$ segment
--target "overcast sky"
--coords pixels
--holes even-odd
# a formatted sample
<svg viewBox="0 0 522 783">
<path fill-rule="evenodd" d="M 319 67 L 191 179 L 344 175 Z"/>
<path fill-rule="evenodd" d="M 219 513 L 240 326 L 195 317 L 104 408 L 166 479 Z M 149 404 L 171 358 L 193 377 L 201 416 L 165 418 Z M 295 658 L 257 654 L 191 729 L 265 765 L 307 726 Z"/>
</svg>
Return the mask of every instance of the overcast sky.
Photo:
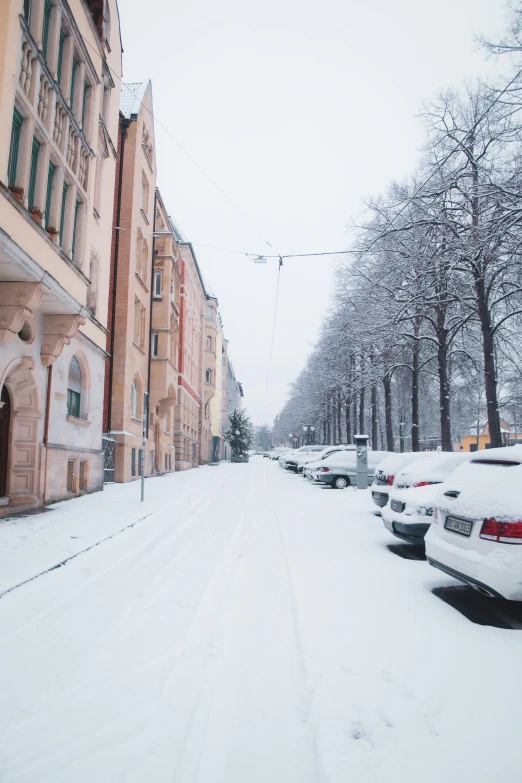
<svg viewBox="0 0 522 783">
<path fill-rule="evenodd" d="M 239 0 L 166 2 L 162 0 L 120 0 L 124 81 L 152 80 L 155 116 L 247 217 L 242 218 L 156 123 L 158 183 L 168 209 L 189 241 L 193 242 L 202 269 L 217 295 L 237 379 L 244 383 L 246 405 L 255 424 L 271 423 L 284 403 L 288 386 L 303 366 L 328 307 L 335 257 L 286 260 L 281 273 L 273 356 L 268 388 L 267 379 L 277 277 L 277 261 L 257 265 L 242 255 L 201 247 L 207 245 L 259 253 L 303 253 L 345 249 L 351 242 L 346 226 L 361 214 L 363 198 L 384 191 L 391 180 L 405 178 L 416 166 L 423 137 L 419 112 L 422 102 L 440 90 L 496 68 L 475 45 L 474 32 L 497 35 L 504 27 L 503 0 L 346 0 L 245 2 Z"/>
</svg>

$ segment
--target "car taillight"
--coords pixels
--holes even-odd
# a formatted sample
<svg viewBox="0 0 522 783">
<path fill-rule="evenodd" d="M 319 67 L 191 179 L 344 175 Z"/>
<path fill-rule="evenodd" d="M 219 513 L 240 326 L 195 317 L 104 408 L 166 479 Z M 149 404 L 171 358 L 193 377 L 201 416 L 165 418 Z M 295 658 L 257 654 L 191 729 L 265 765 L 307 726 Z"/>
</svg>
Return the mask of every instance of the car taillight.
<svg viewBox="0 0 522 783">
<path fill-rule="evenodd" d="M 480 538 L 505 543 L 518 544 L 522 544 L 522 521 L 500 521 L 490 517 L 483 522 L 480 533 Z"/>
<path fill-rule="evenodd" d="M 436 507 L 434 507 L 433 510 L 433 522 L 438 523 L 439 521 L 439 509 Z"/>
<path fill-rule="evenodd" d="M 396 476 L 392 475 L 387 478 L 387 485 L 391 487 L 393 484 L 395 477 Z"/>
<path fill-rule="evenodd" d="M 319 469 L 321 473 L 322 472 L 329 472 L 330 469 L 327 467 L 323 467 Z"/>
<path fill-rule="evenodd" d="M 430 485 L 433 482 L 425 481 L 420 481 L 422 482 L 418 482 L 413 485 L 415 487 L 421 487 Z"/>
</svg>

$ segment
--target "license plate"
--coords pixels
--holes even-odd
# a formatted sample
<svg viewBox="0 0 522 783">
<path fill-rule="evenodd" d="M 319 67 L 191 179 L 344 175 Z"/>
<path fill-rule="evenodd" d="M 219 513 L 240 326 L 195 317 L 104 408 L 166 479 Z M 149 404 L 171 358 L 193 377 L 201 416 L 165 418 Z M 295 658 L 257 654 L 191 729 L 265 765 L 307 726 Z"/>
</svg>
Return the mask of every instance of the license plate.
<svg viewBox="0 0 522 783">
<path fill-rule="evenodd" d="M 469 537 L 471 533 L 473 524 L 472 522 L 460 519 L 454 517 L 448 516 L 446 519 L 444 526 L 446 530 L 447 529 L 458 534 Z"/>
</svg>

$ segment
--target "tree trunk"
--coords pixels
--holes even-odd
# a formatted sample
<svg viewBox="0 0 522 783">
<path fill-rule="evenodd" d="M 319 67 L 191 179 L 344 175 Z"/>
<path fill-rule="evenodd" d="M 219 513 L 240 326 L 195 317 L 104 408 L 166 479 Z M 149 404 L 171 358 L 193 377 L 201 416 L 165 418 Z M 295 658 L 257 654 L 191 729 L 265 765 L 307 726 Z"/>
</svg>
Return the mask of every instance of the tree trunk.
<svg viewBox="0 0 522 783">
<path fill-rule="evenodd" d="M 351 400 L 347 399 L 345 403 L 345 408 L 346 430 L 346 443 L 348 444 L 352 443 L 351 410 Z"/>
<path fill-rule="evenodd" d="M 360 396 L 359 419 L 359 434 L 364 434 L 365 424 L 365 388 L 363 387 L 360 392 Z"/>
<path fill-rule="evenodd" d="M 385 406 L 385 418 L 386 440 L 386 450 L 394 452 L 393 424 L 392 413 L 392 400 L 391 377 L 387 372 L 383 379 Z"/>
<path fill-rule="evenodd" d="M 378 430 L 377 407 L 377 386 L 373 385 L 371 389 L 371 416 L 372 422 L 371 441 L 372 449 L 377 450 L 378 448 Z"/>
<path fill-rule="evenodd" d="M 442 313 L 439 313 L 437 331 L 438 347 L 437 351 L 438 361 L 439 387 L 440 415 L 441 445 L 442 451 L 453 451 L 453 446 L 451 434 L 450 407 L 450 395 L 448 371 L 447 356 L 447 332 L 440 320 L 444 317 Z"/>
<path fill-rule="evenodd" d="M 484 367 L 485 387 L 488 425 L 491 447 L 502 447 L 502 441 L 499 410 L 498 409 L 497 377 L 494 350 L 494 339 L 490 313 L 487 301 L 483 277 L 482 276 L 475 281 L 478 304 L 478 311 L 481 327 Z"/>
<path fill-rule="evenodd" d="M 412 451 L 416 452 L 420 451 L 419 414 L 419 387 L 420 365 L 420 340 L 414 339 L 413 347 L 412 368 L 412 385 L 411 408 L 412 421 L 411 428 L 411 441 Z M 414 337 L 417 338 L 419 334 L 419 319 L 415 318 Z"/>
<path fill-rule="evenodd" d="M 342 406 L 341 393 L 340 388 L 337 393 L 337 440 L 338 444 L 342 444 Z"/>
<path fill-rule="evenodd" d="M 331 426 L 330 405 L 329 398 L 327 395 L 326 412 L 326 444 L 329 445 L 331 444 Z"/>
</svg>

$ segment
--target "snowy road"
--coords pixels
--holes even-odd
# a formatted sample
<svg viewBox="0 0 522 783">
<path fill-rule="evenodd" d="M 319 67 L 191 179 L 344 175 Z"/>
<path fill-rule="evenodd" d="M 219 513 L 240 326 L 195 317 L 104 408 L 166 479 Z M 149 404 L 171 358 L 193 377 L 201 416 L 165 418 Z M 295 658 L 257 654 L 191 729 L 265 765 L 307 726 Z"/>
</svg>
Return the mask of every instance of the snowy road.
<svg viewBox="0 0 522 783">
<path fill-rule="evenodd" d="M 522 765 L 518 742 L 522 727 L 522 685 L 520 675 L 522 632 L 476 626 L 431 594 L 431 587 L 452 583 L 425 563 L 402 560 L 386 550 L 392 540 L 373 511 L 368 493 L 323 489 L 281 471 L 275 462 L 256 458 L 247 465 L 225 465 L 147 481 L 147 502 L 140 508 L 137 484 L 110 488 L 102 494 L 62 504 L 52 513 L 0 525 L 0 592 L 149 513 L 139 523 L 56 569 L 4 595 L 0 600 L 0 779 L 1 783 L 347 783 L 451 783 L 459 781 L 521 783 Z"/>
</svg>

